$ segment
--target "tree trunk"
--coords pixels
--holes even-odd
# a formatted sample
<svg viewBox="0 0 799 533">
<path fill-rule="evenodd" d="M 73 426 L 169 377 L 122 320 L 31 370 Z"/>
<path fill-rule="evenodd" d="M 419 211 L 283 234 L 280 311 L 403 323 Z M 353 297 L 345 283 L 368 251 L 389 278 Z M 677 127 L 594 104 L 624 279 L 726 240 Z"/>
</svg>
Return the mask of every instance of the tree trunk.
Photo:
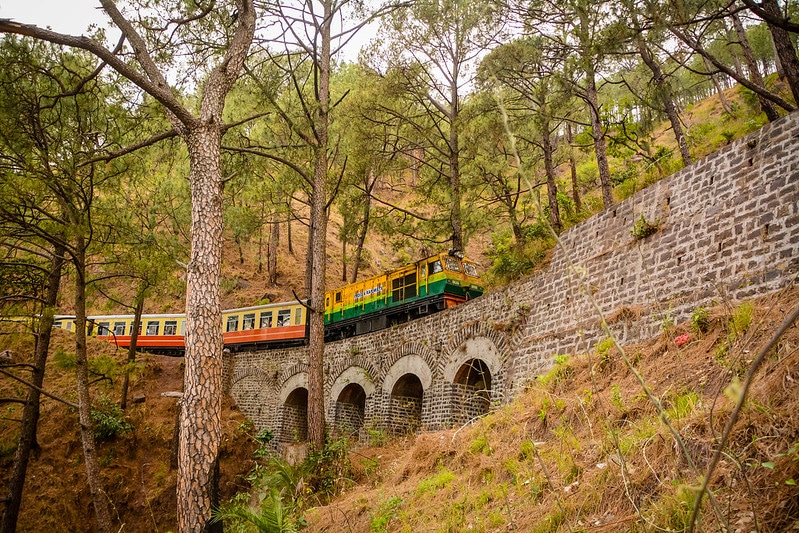
<svg viewBox="0 0 799 533">
<path fill-rule="evenodd" d="M 347 242 L 345 238 L 343 238 L 343 226 L 341 230 L 342 236 L 342 240 L 341 238 L 342 246 L 342 281 L 347 282 Z"/>
<path fill-rule="evenodd" d="M 277 280 L 278 274 L 277 270 L 278 260 L 279 238 L 280 236 L 278 214 L 274 213 L 270 225 L 270 236 L 268 246 L 267 268 L 268 282 L 273 285 L 277 285 Z"/>
<path fill-rule="evenodd" d="M 733 12 L 732 17 L 734 29 L 750 74 L 751 81 L 759 87 L 765 89 L 765 85 L 743 26 L 737 12 Z M 761 94 L 757 94 L 758 101 L 761 109 L 766 115 L 769 121 L 772 122 L 778 119 L 779 115 L 774 104 L 767 99 L 763 98 Z"/>
<path fill-rule="evenodd" d="M 458 74 L 456 67 L 453 77 L 453 81 L 450 87 L 450 94 L 451 106 L 450 110 L 449 155 L 451 210 L 452 248 L 463 252 L 464 248 L 463 226 L 461 204 L 461 183 L 460 179 L 459 118 Z"/>
<path fill-rule="evenodd" d="M 547 194 L 549 206 L 549 220 L 553 230 L 557 233 L 561 233 L 562 227 L 557 197 L 557 188 L 555 178 L 555 172 L 553 162 L 553 158 L 554 148 L 551 141 L 551 133 L 549 129 L 549 123 L 542 124 L 542 140 L 544 156 L 544 161 L 547 184 Z"/>
<path fill-rule="evenodd" d="M 777 57 L 782 68 L 782 72 L 790 87 L 795 103 L 799 105 L 799 58 L 792 42 L 790 33 L 783 28 L 767 22 L 772 38 Z M 770 15 L 779 18 L 781 15 L 781 10 L 777 0 L 763 0 L 761 4 L 763 9 Z"/>
<path fill-rule="evenodd" d="M 112 520 L 110 512 L 108 495 L 103 488 L 99 465 L 97 460 L 96 449 L 91 412 L 92 407 L 89 388 L 87 349 L 86 342 L 86 243 L 84 235 L 79 231 L 75 238 L 75 253 L 73 261 L 75 268 L 75 352 L 76 364 L 75 368 L 79 411 L 80 433 L 88 485 L 94 507 L 98 528 L 101 533 L 112 531 Z"/>
<path fill-rule="evenodd" d="M 314 222 L 313 207 L 316 202 L 316 191 L 313 190 L 309 199 L 312 211 L 311 216 L 309 220 L 306 256 L 305 282 L 304 287 L 304 298 L 310 298 L 311 296 L 313 280 L 313 266 L 314 256 L 313 254 L 315 220 Z M 326 239 L 326 235 L 324 235 L 323 239 Z"/>
<path fill-rule="evenodd" d="M 592 68 L 586 68 L 586 72 L 588 85 L 586 89 L 586 98 L 588 103 L 591 120 L 592 134 L 599 174 L 604 207 L 607 209 L 614 204 L 612 192 L 612 186 L 609 167 L 605 137 L 599 113 L 598 95 L 596 85 L 595 74 Z"/>
<path fill-rule="evenodd" d="M 678 144 L 683 162 L 685 166 L 690 166 L 692 162 L 686 138 L 683 131 L 681 121 L 674 101 L 672 92 L 659 64 L 654 59 L 649 49 L 639 37 L 637 45 L 639 52 L 644 62 L 653 74 L 653 79 L 658 90 L 659 97 L 673 130 L 675 138 Z"/>
<path fill-rule="evenodd" d="M 144 281 L 136 294 L 134 313 L 134 319 L 131 326 L 130 341 L 127 357 L 127 362 L 129 365 L 135 362 L 136 356 L 136 348 L 143 309 L 144 297 L 144 291 L 147 289 Z M 124 373 L 123 380 L 120 407 L 122 410 L 126 410 L 130 375 L 130 368 Z"/>
<path fill-rule="evenodd" d="M 708 75 L 714 86 L 717 94 L 719 98 L 721 104 L 724 110 L 727 114 L 732 115 L 732 110 L 729 105 L 724 94 L 724 91 L 720 85 L 714 73 L 712 73 L 714 69 L 713 66 L 707 58 L 703 56 L 703 60 L 706 68 L 708 71 Z"/>
<path fill-rule="evenodd" d="M 187 270 L 184 395 L 181 402 L 179 465 L 177 478 L 178 518 L 179 532 L 203 531 L 211 517 L 211 497 L 216 491 L 214 473 L 221 438 L 222 338 L 220 287 L 223 232 L 222 201 L 222 184 L 220 166 L 221 134 L 219 124 L 212 122 L 197 125 L 186 134 L 191 166 L 190 176 L 192 215 L 192 241 L 190 261 Z"/>
<path fill-rule="evenodd" d="M 576 212 L 580 212 L 582 208 L 576 167 L 576 162 L 574 153 L 573 138 L 571 123 L 567 122 L 566 127 L 567 142 L 569 146 L 569 163 L 572 188 L 572 194 L 575 205 Z"/>
<path fill-rule="evenodd" d="M 364 204 L 362 220 L 359 230 L 357 246 L 354 256 L 354 264 L 351 279 L 351 284 L 356 282 L 360 266 L 363 249 L 370 221 L 371 199 L 371 194 L 377 180 L 374 177 L 374 170 L 370 169 L 369 173 L 367 174 L 366 185 L 364 193 Z"/>
<path fill-rule="evenodd" d="M 328 138 L 331 59 L 331 9 L 332 0 L 323 1 L 324 17 L 320 30 L 321 48 L 318 60 L 319 77 L 318 108 L 316 113 L 317 139 L 313 184 L 314 192 L 311 212 L 313 239 L 313 253 L 309 334 L 308 424 L 308 436 L 311 447 L 320 451 L 325 445 L 325 418 L 323 389 L 324 381 L 324 310 L 326 255 L 326 187 L 328 163 Z"/>
<path fill-rule="evenodd" d="M 29 388 L 24 406 L 19 440 L 14 459 L 7 500 L 0 530 L 3 533 L 13 533 L 16 528 L 31 451 L 39 448 L 36 436 L 40 410 L 40 390 L 43 384 L 51 334 L 54 321 L 54 310 L 59 290 L 65 250 L 63 246 L 56 246 L 50 261 L 51 265 L 48 275 L 44 307 L 37 328 L 31 381 L 37 388 Z"/>
</svg>

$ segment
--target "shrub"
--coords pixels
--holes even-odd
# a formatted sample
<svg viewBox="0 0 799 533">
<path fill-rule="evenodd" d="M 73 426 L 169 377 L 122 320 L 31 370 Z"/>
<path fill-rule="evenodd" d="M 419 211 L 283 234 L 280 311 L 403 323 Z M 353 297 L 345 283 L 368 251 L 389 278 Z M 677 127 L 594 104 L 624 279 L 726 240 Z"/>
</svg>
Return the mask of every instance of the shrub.
<svg viewBox="0 0 799 533">
<path fill-rule="evenodd" d="M 121 408 L 106 397 L 101 397 L 91 412 L 91 417 L 94 423 L 94 436 L 98 441 L 108 440 L 132 431 L 134 427 L 124 419 L 124 413 Z"/>
<path fill-rule="evenodd" d="M 646 220 L 643 213 L 642 213 L 639 219 L 634 223 L 631 233 L 635 240 L 641 240 L 655 233 L 659 230 L 659 220 L 655 220 L 651 222 Z"/>
</svg>

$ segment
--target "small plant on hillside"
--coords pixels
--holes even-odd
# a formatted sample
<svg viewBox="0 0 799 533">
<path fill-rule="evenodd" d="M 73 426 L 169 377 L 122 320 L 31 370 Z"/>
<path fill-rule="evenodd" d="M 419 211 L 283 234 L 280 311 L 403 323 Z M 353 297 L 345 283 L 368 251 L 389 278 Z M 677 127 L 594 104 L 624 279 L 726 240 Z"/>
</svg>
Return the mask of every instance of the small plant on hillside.
<svg viewBox="0 0 799 533">
<path fill-rule="evenodd" d="M 704 307 L 698 307 L 693 311 L 691 318 L 691 327 L 695 334 L 703 334 L 708 332 L 710 327 L 710 323 L 708 310 Z"/>
<path fill-rule="evenodd" d="M 554 356 L 555 365 L 546 375 L 541 375 L 536 378 L 539 383 L 544 386 L 555 385 L 573 373 L 573 368 L 568 364 L 569 356 L 565 354 L 558 354 Z"/>
<path fill-rule="evenodd" d="M 636 241 L 641 240 L 657 232 L 660 226 L 660 221 L 656 219 L 652 221 L 647 221 L 643 213 L 642 213 L 639 219 L 635 222 L 631 231 L 632 236 Z"/>
<path fill-rule="evenodd" d="M 383 533 L 387 531 L 389 523 L 397 516 L 399 508 L 403 502 L 402 498 L 398 497 L 392 497 L 381 504 L 376 511 L 375 514 L 370 523 L 370 532 L 375 533 Z"/>
<path fill-rule="evenodd" d="M 106 397 L 101 397 L 97 403 L 91 411 L 91 417 L 94 423 L 94 435 L 97 440 L 108 440 L 132 431 L 133 427 L 130 423 L 125 420 L 124 413 L 118 405 Z"/>
<path fill-rule="evenodd" d="M 747 302 L 739 305 L 733 314 L 730 320 L 730 326 L 734 334 L 738 335 L 747 331 L 751 324 L 753 316 L 753 309 L 752 304 Z"/>
<path fill-rule="evenodd" d="M 615 345 L 614 339 L 607 337 L 598 342 L 595 346 L 596 353 L 600 358 L 599 368 L 604 369 L 610 362 L 610 351 Z"/>
</svg>

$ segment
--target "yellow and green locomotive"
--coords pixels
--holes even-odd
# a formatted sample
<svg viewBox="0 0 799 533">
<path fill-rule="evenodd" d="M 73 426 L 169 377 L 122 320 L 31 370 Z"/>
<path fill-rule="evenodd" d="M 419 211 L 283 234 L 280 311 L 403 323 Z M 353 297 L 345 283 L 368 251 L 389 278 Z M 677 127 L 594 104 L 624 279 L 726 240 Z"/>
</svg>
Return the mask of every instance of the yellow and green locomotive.
<svg viewBox="0 0 799 533">
<path fill-rule="evenodd" d="M 333 340 L 375 331 L 445 309 L 481 295 L 483 291 L 476 264 L 466 258 L 460 252 L 450 252 L 433 256 L 387 273 L 369 278 L 326 293 L 325 300 L 325 339 Z"/>
</svg>

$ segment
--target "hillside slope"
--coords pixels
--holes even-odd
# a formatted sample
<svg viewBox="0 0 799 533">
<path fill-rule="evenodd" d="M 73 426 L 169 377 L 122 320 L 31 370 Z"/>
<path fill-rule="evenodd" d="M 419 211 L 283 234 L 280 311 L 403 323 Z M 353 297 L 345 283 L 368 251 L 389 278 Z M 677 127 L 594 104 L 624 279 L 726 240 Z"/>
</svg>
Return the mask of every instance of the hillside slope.
<svg viewBox="0 0 799 533">
<path fill-rule="evenodd" d="M 647 343 L 625 348 L 633 367 L 625 365 L 618 349 L 601 342 L 596 351 L 560 361 L 549 374 L 536 380 L 523 396 L 470 426 L 398 440 L 385 448 L 366 448 L 350 455 L 358 481 L 330 504 L 307 512 L 311 532 L 402 532 L 519 531 L 532 532 L 581 531 L 685 531 L 698 486 L 728 420 L 749 364 L 789 313 L 799 305 L 799 289 L 794 288 L 735 307 L 723 303 L 706 313 L 696 312 L 694 323 L 675 326 Z M 799 531 L 799 330 L 795 323 L 770 351 L 758 373 L 710 483 L 717 512 L 705 497 L 697 531 L 717 531 L 723 522 L 733 531 Z M 635 367 L 681 438 L 683 450 L 662 420 L 631 369 Z"/>
</svg>

